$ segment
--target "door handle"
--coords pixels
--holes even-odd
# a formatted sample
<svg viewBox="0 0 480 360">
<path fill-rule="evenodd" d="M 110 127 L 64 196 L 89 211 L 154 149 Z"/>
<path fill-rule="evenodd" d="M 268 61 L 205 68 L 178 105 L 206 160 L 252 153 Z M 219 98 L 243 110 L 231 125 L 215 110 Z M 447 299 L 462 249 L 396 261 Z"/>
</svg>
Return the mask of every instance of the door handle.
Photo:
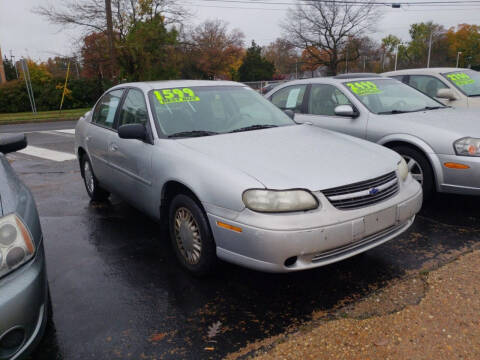
<svg viewBox="0 0 480 360">
<path fill-rule="evenodd" d="M 111 143 L 110 145 L 110 149 L 113 153 L 114 152 L 118 150 L 118 145 L 114 143 Z"/>
</svg>

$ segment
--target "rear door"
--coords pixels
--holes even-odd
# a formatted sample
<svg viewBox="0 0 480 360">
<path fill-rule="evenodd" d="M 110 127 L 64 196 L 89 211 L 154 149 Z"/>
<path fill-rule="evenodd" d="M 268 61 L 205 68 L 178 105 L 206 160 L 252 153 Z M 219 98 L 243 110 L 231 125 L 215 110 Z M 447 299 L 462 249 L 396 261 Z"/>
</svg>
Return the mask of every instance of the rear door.
<svg viewBox="0 0 480 360">
<path fill-rule="evenodd" d="M 316 126 L 362 138 L 365 138 L 367 125 L 368 113 L 363 114 L 359 112 L 358 116 L 353 118 L 349 117 L 335 115 L 335 107 L 342 105 L 351 105 L 355 110 L 355 106 L 345 94 L 345 93 L 335 86 L 330 84 L 312 84 L 306 100 L 305 109 L 305 114 L 299 114 L 295 116 L 295 121 L 303 123 L 308 122 Z"/>
<path fill-rule="evenodd" d="M 92 121 L 88 127 L 85 140 L 88 154 L 92 163 L 93 170 L 100 183 L 110 189 L 112 181 L 111 176 L 108 158 L 108 144 L 110 140 L 116 133 L 114 129 L 114 124 L 117 112 L 124 90 L 118 89 L 106 93 L 99 101 L 96 106 L 92 117 Z"/>
<path fill-rule="evenodd" d="M 108 143 L 109 162 L 115 177 L 114 191 L 119 194 L 137 207 L 146 211 L 150 211 L 147 204 L 152 203 L 152 169 L 151 169 L 153 146 L 153 139 L 148 116 L 147 106 L 144 94 L 140 89 L 134 88 L 129 88 L 120 107 L 116 128 L 128 124 L 141 124 L 145 126 L 149 135 L 149 140 L 143 141 L 132 139 L 121 139 L 116 132 L 111 138 L 110 136 Z"/>
</svg>

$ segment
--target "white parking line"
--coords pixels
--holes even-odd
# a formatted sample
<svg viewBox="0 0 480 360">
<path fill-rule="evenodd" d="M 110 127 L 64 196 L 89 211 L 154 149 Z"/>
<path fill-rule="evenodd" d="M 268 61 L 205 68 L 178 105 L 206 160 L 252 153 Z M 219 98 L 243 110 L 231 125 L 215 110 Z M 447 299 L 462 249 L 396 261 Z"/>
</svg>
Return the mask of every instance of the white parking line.
<svg viewBox="0 0 480 360">
<path fill-rule="evenodd" d="M 62 133 L 74 135 L 75 133 L 75 129 L 66 129 L 62 130 L 54 130 L 54 132 L 60 132 Z"/>
<path fill-rule="evenodd" d="M 22 154 L 40 158 L 58 162 L 77 159 L 74 154 L 63 152 L 32 146 L 27 146 L 27 148 L 16 152 Z"/>
</svg>

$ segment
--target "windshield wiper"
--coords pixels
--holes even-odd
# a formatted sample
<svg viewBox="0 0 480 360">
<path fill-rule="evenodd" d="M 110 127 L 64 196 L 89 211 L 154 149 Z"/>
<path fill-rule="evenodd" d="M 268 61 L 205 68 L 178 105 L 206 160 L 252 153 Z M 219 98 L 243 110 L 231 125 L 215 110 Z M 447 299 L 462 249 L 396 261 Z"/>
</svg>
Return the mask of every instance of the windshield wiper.
<svg viewBox="0 0 480 360">
<path fill-rule="evenodd" d="M 256 124 L 258 125 L 253 125 L 245 127 L 240 128 L 230 131 L 230 133 L 248 131 L 262 129 L 277 127 L 279 126 L 275 125 L 269 125 L 263 124 L 265 125 L 260 125 Z"/>
<path fill-rule="evenodd" d="M 384 111 L 385 112 L 380 112 L 377 114 L 399 114 L 413 112 L 411 111 L 398 110 L 394 109 L 396 110 Z"/>
<path fill-rule="evenodd" d="M 175 133 L 171 135 L 168 136 L 168 138 L 187 137 L 197 137 L 214 135 L 218 134 L 217 132 L 201 130 L 195 130 L 191 131 L 186 131 Z"/>
<path fill-rule="evenodd" d="M 424 108 L 420 110 L 433 110 L 446 108 L 448 106 L 427 106 Z"/>
</svg>

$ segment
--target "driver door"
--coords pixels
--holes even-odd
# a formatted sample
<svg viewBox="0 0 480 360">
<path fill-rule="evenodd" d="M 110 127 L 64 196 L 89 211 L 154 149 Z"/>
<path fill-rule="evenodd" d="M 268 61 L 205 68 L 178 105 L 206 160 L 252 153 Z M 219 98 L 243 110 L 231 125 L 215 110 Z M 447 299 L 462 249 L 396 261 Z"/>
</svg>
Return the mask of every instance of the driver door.
<svg viewBox="0 0 480 360">
<path fill-rule="evenodd" d="M 150 137 L 150 141 L 143 141 L 135 139 L 123 139 L 119 137 L 117 132 L 109 139 L 108 146 L 109 162 L 113 172 L 115 172 L 115 183 L 111 185 L 117 193 L 141 210 L 150 211 L 146 205 L 152 203 L 152 162 L 153 144 L 148 116 L 147 106 L 143 92 L 140 89 L 130 88 L 125 96 L 119 112 L 117 127 L 127 124 L 139 123 L 145 126 Z"/>
</svg>

